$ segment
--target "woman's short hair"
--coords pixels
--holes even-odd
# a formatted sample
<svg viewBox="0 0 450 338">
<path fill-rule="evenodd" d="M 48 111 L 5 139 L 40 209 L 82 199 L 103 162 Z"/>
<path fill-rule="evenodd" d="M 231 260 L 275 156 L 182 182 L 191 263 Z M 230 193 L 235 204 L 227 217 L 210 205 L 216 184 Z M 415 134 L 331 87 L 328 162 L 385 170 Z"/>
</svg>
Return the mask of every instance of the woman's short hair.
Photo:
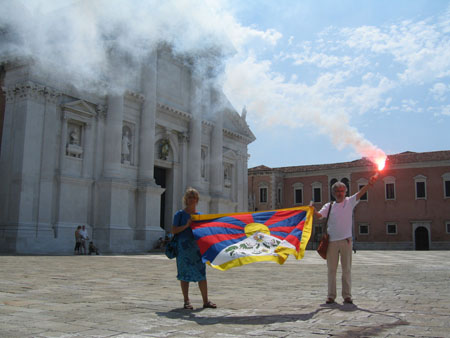
<svg viewBox="0 0 450 338">
<path fill-rule="evenodd" d="M 339 181 L 335 182 L 332 186 L 332 192 L 334 197 L 335 195 L 335 191 L 340 188 L 345 188 L 345 194 L 347 191 L 347 186 L 343 183 Z"/>
<path fill-rule="evenodd" d="M 198 202 L 199 198 L 199 194 L 197 190 L 191 187 L 188 187 L 186 190 L 184 195 L 183 198 L 184 205 L 187 205 L 187 201 L 190 196 L 194 196 L 197 200 Z"/>
</svg>

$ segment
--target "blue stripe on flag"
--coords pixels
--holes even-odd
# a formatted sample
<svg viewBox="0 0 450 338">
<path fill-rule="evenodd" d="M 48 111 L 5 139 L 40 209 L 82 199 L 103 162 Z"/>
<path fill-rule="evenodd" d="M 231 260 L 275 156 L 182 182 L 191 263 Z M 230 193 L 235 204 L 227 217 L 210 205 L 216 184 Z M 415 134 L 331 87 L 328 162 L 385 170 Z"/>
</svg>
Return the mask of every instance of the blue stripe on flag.
<svg viewBox="0 0 450 338">
<path fill-rule="evenodd" d="M 252 215 L 255 223 L 261 223 L 263 224 L 269 219 L 277 212 L 274 211 L 270 211 L 272 212 L 266 212 L 256 213 Z"/>
<path fill-rule="evenodd" d="M 284 219 L 279 222 L 272 224 L 268 226 L 269 230 L 271 228 L 283 226 L 284 227 L 294 227 L 298 225 L 306 216 L 306 212 L 302 212 L 297 214 L 296 214 L 288 218 Z"/>
<path fill-rule="evenodd" d="M 276 236 L 278 236 L 284 238 L 290 233 L 279 231 L 270 231 L 270 234 Z"/>
<path fill-rule="evenodd" d="M 231 228 L 222 227 L 218 227 L 210 226 L 212 227 L 208 227 L 196 228 L 193 232 L 197 240 L 203 237 L 211 235 L 224 234 L 244 234 L 244 230 L 240 230 Z"/>
<path fill-rule="evenodd" d="M 302 235 L 302 233 L 303 231 L 297 228 L 296 228 L 289 234 L 292 235 L 300 239 L 301 239 Z"/>
</svg>

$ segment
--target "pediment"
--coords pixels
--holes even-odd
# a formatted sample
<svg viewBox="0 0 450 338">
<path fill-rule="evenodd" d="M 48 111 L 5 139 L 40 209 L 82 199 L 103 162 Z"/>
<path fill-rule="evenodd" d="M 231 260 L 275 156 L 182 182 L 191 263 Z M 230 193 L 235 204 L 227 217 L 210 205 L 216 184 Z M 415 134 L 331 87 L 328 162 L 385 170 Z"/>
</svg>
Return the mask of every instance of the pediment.
<svg viewBox="0 0 450 338">
<path fill-rule="evenodd" d="M 97 115 L 95 108 L 95 105 L 89 103 L 83 100 L 76 100 L 62 105 L 62 108 L 64 112 L 69 112 L 87 118 L 91 118 Z"/>
<path fill-rule="evenodd" d="M 238 158 L 238 156 L 236 152 L 230 149 L 226 151 L 225 151 L 223 155 L 223 157 L 229 160 L 237 160 Z"/>
<path fill-rule="evenodd" d="M 224 116 L 224 127 L 237 134 L 249 140 L 249 143 L 255 140 L 256 138 L 250 129 L 244 117 L 238 114 L 235 110 L 228 109 L 223 112 Z"/>
</svg>

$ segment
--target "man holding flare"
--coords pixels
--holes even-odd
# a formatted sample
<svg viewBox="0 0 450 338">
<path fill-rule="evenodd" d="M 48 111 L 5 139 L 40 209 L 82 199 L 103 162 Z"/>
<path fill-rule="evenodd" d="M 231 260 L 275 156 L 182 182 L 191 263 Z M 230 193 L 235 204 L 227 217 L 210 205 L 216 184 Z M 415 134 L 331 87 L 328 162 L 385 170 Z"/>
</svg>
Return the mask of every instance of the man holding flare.
<svg viewBox="0 0 450 338">
<path fill-rule="evenodd" d="M 327 217 L 329 209 L 331 208 L 328 221 L 328 225 L 326 230 L 329 236 L 329 243 L 327 253 L 328 281 L 328 294 L 326 304 L 333 304 L 337 295 L 336 288 L 336 276 L 339 258 L 340 256 L 342 271 L 342 296 L 345 304 L 352 304 L 351 283 L 352 245 L 352 223 L 353 209 L 358 203 L 360 199 L 376 181 L 379 175 L 378 172 L 369 179 L 369 183 L 356 193 L 350 197 L 346 197 L 347 188 L 345 184 L 339 181 L 332 185 L 332 193 L 336 200 L 336 203 L 330 202 L 325 204 L 319 212 L 315 211 L 314 215 L 319 218 Z"/>
</svg>

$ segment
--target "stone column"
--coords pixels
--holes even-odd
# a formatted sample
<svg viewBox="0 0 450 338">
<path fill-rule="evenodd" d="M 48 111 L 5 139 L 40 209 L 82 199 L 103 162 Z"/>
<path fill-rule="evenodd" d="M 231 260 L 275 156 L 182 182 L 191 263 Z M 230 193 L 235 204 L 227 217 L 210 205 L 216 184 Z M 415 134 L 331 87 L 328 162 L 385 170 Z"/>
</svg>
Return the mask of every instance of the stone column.
<svg viewBox="0 0 450 338">
<path fill-rule="evenodd" d="M 59 173 L 62 174 L 64 170 L 63 165 L 64 167 L 64 159 L 66 155 L 67 140 L 68 126 L 68 118 L 67 118 L 64 113 L 61 117 L 62 128 L 61 131 L 60 149 L 59 166 Z"/>
<path fill-rule="evenodd" d="M 189 126 L 189 135 L 188 158 L 188 185 L 198 189 L 200 186 L 201 171 L 200 173 L 201 157 L 201 147 L 202 125 L 202 113 L 201 109 L 202 105 L 201 101 L 202 99 L 201 95 L 202 91 L 199 79 L 193 76 L 191 83 L 191 103 L 190 101 L 191 118 Z"/>
<path fill-rule="evenodd" d="M 93 137 L 92 136 L 92 122 L 85 124 L 84 131 L 84 149 L 82 169 L 82 176 L 83 178 L 87 178 L 92 177 L 93 171 L 92 173 L 93 165 L 93 155 L 94 151 L 92 141 Z"/>
<path fill-rule="evenodd" d="M 161 196 L 165 189 L 155 184 L 154 175 L 155 143 L 156 109 L 157 107 L 157 52 L 155 49 L 149 56 L 142 68 L 142 92 L 145 98 L 143 104 L 141 114 L 139 148 L 138 189 L 137 218 L 137 226 L 135 230 L 134 238 L 142 241 L 145 249 L 151 249 L 159 237 L 164 237 L 164 230 L 160 228 Z"/>
<path fill-rule="evenodd" d="M 2 142 L 0 181 L 2 187 L 0 197 L 1 211 L 6 210 L 2 207 L 6 204 L 8 217 L 6 230 L 0 234 L 0 251 L 4 250 L 17 253 L 39 253 L 46 252 L 46 246 L 53 237 L 49 230 L 41 232 L 39 225 L 40 190 L 45 118 L 45 96 L 46 88 L 30 81 L 15 85 L 13 103 L 7 98 L 5 114 L 5 130 L 10 126 L 12 131 L 5 131 Z"/>
<path fill-rule="evenodd" d="M 128 191 L 128 183 L 121 178 L 121 150 L 123 119 L 124 101 L 124 95 L 115 93 L 109 95 L 107 99 L 107 106 L 106 125 L 104 129 L 104 134 L 103 178 L 96 185 L 98 193 L 98 197 L 96 203 L 98 215 L 96 224 L 93 228 L 92 238 L 94 238 L 101 251 L 106 252 L 120 252 L 126 250 L 130 250 L 130 243 L 132 243 L 133 234 L 128 223 L 128 202 L 129 198 Z"/>
<path fill-rule="evenodd" d="M 104 177 L 111 178 L 116 178 L 120 177 L 121 163 L 121 148 L 122 132 L 123 118 L 124 98 L 123 94 L 110 94 L 108 97 L 108 108 L 106 121 L 104 155 L 104 169 L 103 171 Z"/>
<path fill-rule="evenodd" d="M 187 187 L 188 183 L 188 152 L 189 138 L 188 133 L 180 133 L 178 138 L 181 151 L 180 157 L 181 167 L 180 177 L 181 181 L 180 180 L 180 185 L 177 189 L 181 197 L 184 192 L 185 187 Z M 182 206 L 180 197 L 177 201 L 177 208 L 181 208 Z"/>
<path fill-rule="evenodd" d="M 242 211 L 247 211 L 248 209 L 248 157 L 247 148 L 243 155 L 243 169 L 244 173 L 243 182 L 243 203 L 244 203 Z"/>
<path fill-rule="evenodd" d="M 4 115 L 2 140 L 0 156 L 0 224 L 7 224 L 7 220 L 12 218 L 10 214 L 12 210 L 9 206 L 12 202 L 13 195 L 11 193 L 12 183 L 12 170 L 13 166 L 12 159 L 14 148 L 13 138 L 14 132 L 13 126 L 15 113 L 14 115 L 15 92 L 14 88 L 5 88 L 6 99 Z M 0 252 L 14 252 L 9 250 L 9 247 L 15 247 L 15 242 L 11 241 L 2 242 L 8 237 L 8 231 L 5 231 L 5 237 L 0 237 Z"/>
<path fill-rule="evenodd" d="M 143 66 L 142 83 L 142 91 L 145 98 L 142 108 L 141 122 L 140 124 L 139 157 L 139 168 L 138 177 L 141 182 L 154 182 L 155 133 L 156 113 L 157 100 L 156 96 L 157 86 L 157 54 L 155 50 L 148 59 L 147 63 Z"/>
<path fill-rule="evenodd" d="M 39 230 L 37 234 L 41 235 L 46 232 L 49 237 L 53 237 L 53 233 L 52 228 L 54 220 L 54 214 L 57 206 L 55 196 L 57 190 L 55 184 L 55 170 L 57 166 L 57 152 L 53 151 L 57 148 L 57 143 L 56 130 L 58 130 L 58 122 L 57 105 L 59 94 L 47 88 L 45 94 L 45 103 L 44 124 L 42 145 L 41 172 L 39 192 L 38 226 Z"/>
<path fill-rule="evenodd" d="M 212 132 L 211 139 L 211 160 L 210 165 L 211 189 L 211 193 L 213 197 L 221 197 L 223 190 L 223 117 L 222 113 L 218 112 L 216 116 L 215 124 Z"/>
<path fill-rule="evenodd" d="M 236 161 L 237 187 L 236 185 L 237 191 L 237 207 L 238 211 L 244 211 L 249 207 L 244 204 L 248 202 L 244 199 L 244 191 L 245 185 L 244 183 L 245 179 L 245 175 L 247 175 L 247 171 L 244 167 L 243 155 L 241 151 L 238 152 L 238 157 Z"/>
</svg>

